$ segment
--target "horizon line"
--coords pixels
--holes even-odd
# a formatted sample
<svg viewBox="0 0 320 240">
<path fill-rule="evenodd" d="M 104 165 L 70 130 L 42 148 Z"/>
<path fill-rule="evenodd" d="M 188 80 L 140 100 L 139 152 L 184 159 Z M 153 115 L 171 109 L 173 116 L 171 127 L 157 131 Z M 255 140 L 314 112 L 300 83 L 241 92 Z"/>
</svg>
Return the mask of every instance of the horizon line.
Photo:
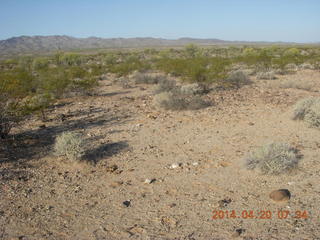
<svg viewBox="0 0 320 240">
<path fill-rule="evenodd" d="M 36 35 L 25 35 L 13 36 L 5 39 L 1 38 L 0 41 L 4 41 L 15 38 L 28 37 L 67 37 L 81 39 L 95 38 L 104 39 L 148 39 L 146 38 L 154 39 L 169 40 L 174 41 L 186 39 L 195 40 L 215 40 L 229 42 L 241 42 L 262 43 L 291 43 L 302 44 L 319 44 L 320 42 L 320 41 L 301 42 L 291 41 L 275 40 L 271 41 L 263 40 L 229 40 L 217 38 L 211 38 L 205 37 L 207 38 L 187 37 L 185 36 L 176 38 L 172 38 L 156 37 L 148 36 L 140 37 L 142 36 L 130 37 L 100 37 L 96 36 L 78 37 L 73 36 L 64 34 L 44 35 L 34 34 Z"/>
</svg>

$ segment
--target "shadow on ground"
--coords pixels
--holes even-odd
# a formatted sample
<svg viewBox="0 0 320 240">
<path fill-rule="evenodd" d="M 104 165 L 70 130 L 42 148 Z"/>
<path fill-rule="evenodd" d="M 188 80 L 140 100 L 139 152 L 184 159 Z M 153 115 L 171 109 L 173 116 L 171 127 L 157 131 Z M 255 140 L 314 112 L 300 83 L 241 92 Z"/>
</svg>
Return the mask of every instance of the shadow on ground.
<svg viewBox="0 0 320 240">
<path fill-rule="evenodd" d="M 125 123 L 130 120 L 130 116 L 125 114 L 121 115 L 121 114 L 114 115 L 103 113 L 99 116 L 92 116 L 91 113 L 101 113 L 100 109 L 90 109 L 90 112 L 86 111 L 77 112 L 76 116 L 80 118 L 76 120 L 68 120 L 68 118 L 63 121 L 57 121 L 57 124 L 52 126 L 39 128 L 35 130 L 30 130 L 17 134 L 6 140 L 1 140 L 0 145 L 0 164 L 7 164 L 12 163 L 15 165 L 19 164 L 20 167 L 27 166 L 29 161 L 33 159 L 37 159 L 45 156 L 51 152 L 56 136 L 65 131 L 78 131 L 87 130 L 95 127 L 102 126 L 106 127 L 117 126 Z M 96 163 L 103 158 L 110 156 L 119 152 L 129 145 L 125 142 L 119 142 L 117 143 L 105 144 L 87 152 L 86 156 L 89 161 Z M 88 139 L 90 145 L 95 145 L 90 143 L 96 141 L 96 139 L 105 136 L 96 136 L 91 139 Z"/>
<path fill-rule="evenodd" d="M 102 159 L 109 157 L 118 153 L 128 148 L 129 146 L 127 142 L 125 141 L 119 141 L 121 142 L 110 143 L 101 145 L 98 147 L 94 149 L 91 149 L 87 151 L 83 158 L 83 160 L 93 164 L 95 165 L 96 164 Z"/>
</svg>

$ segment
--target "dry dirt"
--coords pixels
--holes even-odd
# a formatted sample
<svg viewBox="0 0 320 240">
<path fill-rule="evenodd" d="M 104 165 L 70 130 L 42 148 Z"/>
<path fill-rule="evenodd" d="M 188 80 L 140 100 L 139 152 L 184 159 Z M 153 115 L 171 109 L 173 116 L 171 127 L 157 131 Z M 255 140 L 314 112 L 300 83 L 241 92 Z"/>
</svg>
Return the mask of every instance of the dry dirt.
<svg viewBox="0 0 320 240">
<path fill-rule="evenodd" d="M 302 122 L 291 120 L 292 106 L 299 99 L 309 96 L 320 96 L 320 72 L 307 70 L 294 75 L 280 76 L 277 80 L 259 81 L 238 90 L 211 92 L 204 97 L 213 102 L 213 106 L 202 110 L 173 112 L 157 109 L 153 103 L 153 85 L 139 85 L 124 89 L 109 78 L 101 81 L 96 95 L 62 100 L 49 110 L 48 121 L 44 123 L 34 117 L 14 129 L 15 138 L 1 142 L 0 163 L 0 239 L 151 239 L 320 239 L 319 209 L 320 139 L 320 130 L 309 128 Z M 273 141 L 286 142 L 298 148 L 303 157 L 297 169 L 290 173 L 277 176 L 263 175 L 245 168 L 243 162 L 245 155 L 254 148 Z M 56 135 L 67 130 L 75 130 L 82 133 L 88 141 L 86 158 L 89 162 L 73 162 L 52 156 L 52 147 Z M 291 78 L 300 81 L 318 81 L 311 91 L 277 87 L 278 83 Z M 291 200 L 283 203 L 272 202 L 269 197 L 270 191 L 287 188 L 291 193 Z M 212 219 L 214 211 L 229 211 L 229 216 L 222 219 Z M 280 219 L 276 213 L 280 210 L 290 211 L 287 219 Z M 296 211 L 306 211 L 307 218 L 295 218 Z M 244 219 L 245 212 L 253 211 L 255 217 Z M 267 210 L 272 214 L 270 219 L 261 219 Z M 169 168 L 174 163 L 180 165 L 173 169 Z M 233 209 L 237 217 L 230 217 Z"/>
</svg>

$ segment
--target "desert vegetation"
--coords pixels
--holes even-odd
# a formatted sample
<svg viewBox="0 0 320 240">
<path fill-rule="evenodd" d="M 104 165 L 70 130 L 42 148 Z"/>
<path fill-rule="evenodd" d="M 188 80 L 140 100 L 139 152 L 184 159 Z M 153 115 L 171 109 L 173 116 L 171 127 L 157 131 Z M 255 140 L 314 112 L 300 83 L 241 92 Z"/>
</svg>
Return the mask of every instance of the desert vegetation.
<svg viewBox="0 0 320 240">
<path fill-rule="evenodd" d="M 299 101 L 295 104 L 293 113 L 292 118 L 295 120 L 302 120 L 306 122 L 310 127 L 319 128 L 320 126 L 320 98 L 312 97 L 308 97 L 310 98 L 303 99 Z"/>
<path fill-rule="evenodd" d="M 24 234 L 39 239 L 64 239 L 72 235 L 76 239 L 160 239 L 170 235 L 174 239 L 202 239 L 240 237 L 244 239 L 269 239 L 270 234 L 281 239 L 291 239 L 299 231 L 310 239 L 317 234 L 312 232 L 318 225 L 318 218 L 313 215 L 299 219 L 291 217 L 298 211 L 317 212 L 319 207 L 317 199 L 320 111 L 319 105 L 320 48 L 315 46 L 205 46 L 188 45 L 180 48 L 117 49 L 99 50 L 88 52 L 57 52 L 53 54 L 15 57 L 0 61 L 0 165 L 1 195 L 5 200 L 0 202 L 0 223 L 8 228 L 0 228 L 0 236 L 25 239 L 19 231 L 27 228 Z M 213 219 L 212 212 L 234 210 L 241 219 Z M 274 219 L 252 220 L 250 211 L 258 212 L 264 209 L 272 212 Z M 282 203 L 292 212 L 285 221 L 275 221 Z"/>
<path fill-rule="evenodd" d="M 246 165 L 248 169 L 257 169 L 264 174 L 279 174 L 284 173 L 288 171 L 297 166 L 299 159 L 297 155 L 297 150 L 287 144 L 283 143 L 271 143 L 260 147 L 253 151 L 249 153 L 249 154 L 245 159 Z"/>
<path fill-rule="evenodd" d="M 73 132 L 63 132 L 62 134 L 56 137 L 54 148 L 54 154 L 57 156 L 65 156 L 67 159 L 72 160 L 81 160 L 85 152 L 85 148 L 84 150 L 85 145 L 84 141 L 81 135 Z"/>
<path fill-rule="evenodd" d="M 320 69 L 319 48 L 313 47 L 247 47 L 201 48 L 194 45 L 189 45 L 182 49 L 171 49 L 159 50 L 153 49 L 126 51 L 113 51 L 87 55 L 75 53 L 60 52 L 50 56 L 32 57 L 22 57 L 4 60 L 0 63 L 1 71 L 0 77 L 1 106 L 2 113 L 1 120 L 1 136 L 5 137 L 10 130 L 12 123 L 16 122 L 28 115 L 39 111 L 45 120 L 45 111 L 56 100 L 71 93 L 88 94 L 93 87 L 97 85 L 101 76 L 110 73 L 120 78 L 119 82 L 125 87 L 130 87 L 128 76 L 134 74 L 134 84 L 158 84 L 158 93 L 165 91 L 170 92 L 174 86 L 172 82 L 166 80 L 165 74 L 180 79 L 183 84 L 195 83 L 200 84 L 210 84 L 222 89 L 238 88 L 250 83 L 248 75 L 256 74 L 257 79 L 268 80 L 275 79 L 275 72 L 283 74 L 299 69 Z M 179 91 L 175 89 L 176 94 L 174 98 L 167 92 L 167 98 L 180 103 L 188 103 L 181 94 L 189 87 L 182 87 Z M 288 82 L 281 85 L 285 88 L 295 87 L 303 89 L 311 87 L 298 85 Z M 161 74 L 152 75 L 152 72 L 160 72 Z M 197 96 L 195 101 L 200 102 Z"/>
</svg>

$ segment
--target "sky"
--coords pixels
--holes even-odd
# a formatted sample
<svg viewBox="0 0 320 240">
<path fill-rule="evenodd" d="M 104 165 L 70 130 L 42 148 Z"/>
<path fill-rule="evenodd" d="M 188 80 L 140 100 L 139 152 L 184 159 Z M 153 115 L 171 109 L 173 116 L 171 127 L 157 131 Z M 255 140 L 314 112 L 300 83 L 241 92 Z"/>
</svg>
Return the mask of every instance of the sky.
<svg viewBox="0 0 320 240">
<path fill-rule="evenodd" d="M 0 40 L 23 35 L 67 35 L 77 37 L 88 37 L 93 36 L 106 38 L 151 37 L 174 39 L 183 37 L 202 38 L 214 38 L 226 40 L 265 41 L 314 42 L 320 42 L 320 0 L 85 0 L 0 0 Z"/>
</svg>

